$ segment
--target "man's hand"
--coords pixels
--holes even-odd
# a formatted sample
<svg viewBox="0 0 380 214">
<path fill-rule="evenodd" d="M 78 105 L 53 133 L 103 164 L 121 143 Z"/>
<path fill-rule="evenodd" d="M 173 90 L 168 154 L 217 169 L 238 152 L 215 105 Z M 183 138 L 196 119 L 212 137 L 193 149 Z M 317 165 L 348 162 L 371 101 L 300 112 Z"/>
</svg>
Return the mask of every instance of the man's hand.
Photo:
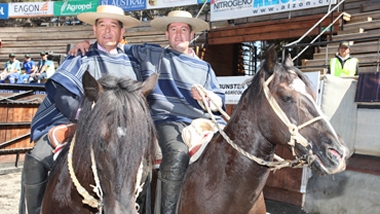
<svg viewBox="0 0 380 214">
<path fill-rule="evenodd" d="M 72 56 L 77 56 L 79 49 L 81 52 L 83 57 L 87 51 L 88 52 L 90 46 L 90 42 L 88 41 L 84 41 L 82 42 L 81 42 L 77 44 L 72 48 L 69 50 L 68 54 Z"/>
<path fill-rule="evenodd" d="M 202 101 L 202 98 L 198 91 L 195 87 L 193 87 L 191 88 L 191 92 L 193 99 L 194 99 L 198 101 Z"/>
</svg>

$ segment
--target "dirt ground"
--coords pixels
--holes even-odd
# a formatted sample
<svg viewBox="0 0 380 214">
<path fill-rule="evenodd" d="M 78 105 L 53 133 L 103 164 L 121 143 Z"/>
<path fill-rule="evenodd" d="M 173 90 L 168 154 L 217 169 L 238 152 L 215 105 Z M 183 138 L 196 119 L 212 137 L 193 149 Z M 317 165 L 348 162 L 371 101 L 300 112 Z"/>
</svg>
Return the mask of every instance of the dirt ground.
<svg viewBox="0 0 380 214">
<path fill-rule="evenodd" d="M 18 214 L 18 205 L 19 201 L 20 191 L 21 170 L 17 169 L 9 172 L 0 173 L 0 214 Z M 267 213 L 274 214 L 306 214 L 300 208 L 290 205 L 267 200 L 266 202 L 267 208 Z"/>
<path fill-rule="evenodd" d="M 18 212 L 18 207 L 21 185 L 20 187 L 21 173 L 19 170 L 19 172 L 15 172 L 2 175 L 0 175 L 0 213 L 5 214 L 17 214 Z"/>
</svg>

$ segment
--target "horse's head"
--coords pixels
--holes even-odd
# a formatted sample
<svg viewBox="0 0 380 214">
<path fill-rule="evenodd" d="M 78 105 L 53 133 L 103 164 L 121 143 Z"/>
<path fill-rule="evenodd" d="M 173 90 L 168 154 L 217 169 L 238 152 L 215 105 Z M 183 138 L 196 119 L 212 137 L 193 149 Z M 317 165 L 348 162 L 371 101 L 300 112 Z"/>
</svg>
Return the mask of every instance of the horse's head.
<svg viewBox="0 0 380 214">
<path fill-rule="evenodd" d="M 86 71 L 83 76 L 84 98 L 77 127 L 76 140 L 77 141 L 73 156 L 79 159 L 76 163 L 75 167 L 80 169 L 78 173 L 78 177 L 88 177 L 96 173 L 88 173 L 91 165 L 96 167 L 97 174 L 104 197 L 104 211 L 107 213 L 136 213 L 135 206 L 135 196 L 136 186 L 140 176 L 138 170 L 143 161 L 151 161 L 154 156 L 154 147 L 155 134 L 153 122 L 151 118 L 148 106 L 144 96 L 154 88 L 157 79 L 157 75 L 152 75 L 148 80 L 143 83 L 127 78 L 118 78 L 110 75 L 106 75 L 97 81 Z M 94 157 L 92 162 L 89 157 L 90 149 Z M 87 170 L 87 175 L 81 175 L 81 170 Z M 87 181 L 86 185 L 91 184 L 94 182 Z M 96 182 L 95 174 L 94 178 Z"/>
<path fill-rule="evenodd" d="M 260 119 L 262 124 L 270 124 L 264 127 L 260 127 L 264 133 L 266 139 L 270 142 L 276 144 L 280 144 L 289 147 L 296 158 L 308 164 L 314 171 L 323 174 L 332 174 L 345 170 L 348 149 L 340 138 L 315 102 L 315 95 L 312 89 L 312 85 L 306 76 L 294 66 L 290 56 L 282 64 L 277 62 L 277 54 L 272 47 L 270 49 L 259 73 L 260 77 L 255 79 L 252 84 L 259 84 L 262 90 L 261 102 Z"/>
</svg>

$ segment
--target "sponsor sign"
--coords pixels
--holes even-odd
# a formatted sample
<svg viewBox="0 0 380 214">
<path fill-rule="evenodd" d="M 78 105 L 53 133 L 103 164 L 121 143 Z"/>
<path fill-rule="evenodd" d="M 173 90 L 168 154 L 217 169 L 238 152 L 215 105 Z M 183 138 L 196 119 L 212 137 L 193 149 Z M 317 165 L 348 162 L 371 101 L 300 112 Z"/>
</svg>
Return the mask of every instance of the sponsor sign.
<svg viewBox="0 0 380 214">
<path fill-rule="evenodd" d="M 0 19 L 6 19 L 10 18 L 8 16 L 8 4 L 0 4 Z"/>
<path fill-rule="evenodd" d="M 82 0 L 84 1 L 58 1 L 54 2 L 54 16 L 70 16 L 77 15 L 84 12 L 96 12 L 96 9 L 99 4 L 99 0 L 86 0 L 88 1 Z"/>
<path fill-rule="evenodd" d="M 336 0 L 211 0 L 211 4 L 210 8 L 211 14 L 211 21 L 226 20 L 240 18 L 278 13 L 297 10 L 306 9 L 328 5 L 331 3 L 335 5 Z"/>
<path fill-rule="evenodd" d="M 183 6 L 190 5 L 194 5 L 198 4 L 198 0 L 147 0 L 146 9 L 150 9 L 165 8 Z"/>
<path fill-rule="evenodd" d="M 203 4 L 207 1 L 207 3 L 210 3 L 210 0 L 201 0 L 197 0 L 198 4 Z"/>
<path fill-rule="evenodd" d="M 36 17 L 44 17 L 53 16 L 54 14 L 54 10 L 53 3 L 55 2 L 29 2 L 27 3 L 9 3 L 9 18 L 15 18 Z"/>
<path fill-rule="evenodd" d="M 228 104 L 237 104 L 240 99 L 241 96 L 244 91 L 248 86 L 247 85 L 243 86 L 240 85 L 246 80 L 252 78 L 252 76 L 227 76 L 225 77 L 217 77 L 219 84 L 220 88 L 224 91 L 225 95 L 225 103 Z"/>
<path fill-rule="evenodd" d="M 124 12 L 125 11 L 144 10 L 146 6 L 146 1 L 148 0 L 100 0 L 100 5 L 112 5 L 117 6 L 123 8 Z"/>
</svg>

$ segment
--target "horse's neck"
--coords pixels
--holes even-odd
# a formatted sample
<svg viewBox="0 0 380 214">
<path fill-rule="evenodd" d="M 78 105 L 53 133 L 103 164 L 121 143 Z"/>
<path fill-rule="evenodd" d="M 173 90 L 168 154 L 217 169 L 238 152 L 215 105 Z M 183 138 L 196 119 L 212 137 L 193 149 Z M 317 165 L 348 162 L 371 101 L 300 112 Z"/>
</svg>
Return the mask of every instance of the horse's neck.
<svg viewBox="0 0 380 214">
<path fill-rule="evenodd" d="M 212 141 L 200 159 L 195 165 L 192 170 L 197 171 L 195 174 L 205 171 L 215 173 L 220 175 L 215 179 L 225 179 L 222 177 L 235 177 L 235 182 L 242 180 L 254 188 L 261 188 L 263 185 L 262 178 L 267 176 L 270 170 L 265 166 L 261 166 L 254 161 L 241 154 L 245 152 L 251 155 L 267 161 L 271 161 L 273 157 L 275 147 L 262 136 L 252 112 L 247 114 L 245 114 L 250 110 L 246 110 L 243 114 L 242 109 L 236 109 L 237 113 L 233 114 L 230 120 L 224 130 L 229 139 L 224 139 L 220 134 Z M 238 149 L 233 148 L 228 142 L 229 141 L 238 146 Z M 251 179 L 241 179 L 248 176 Z"/>
</svg>

